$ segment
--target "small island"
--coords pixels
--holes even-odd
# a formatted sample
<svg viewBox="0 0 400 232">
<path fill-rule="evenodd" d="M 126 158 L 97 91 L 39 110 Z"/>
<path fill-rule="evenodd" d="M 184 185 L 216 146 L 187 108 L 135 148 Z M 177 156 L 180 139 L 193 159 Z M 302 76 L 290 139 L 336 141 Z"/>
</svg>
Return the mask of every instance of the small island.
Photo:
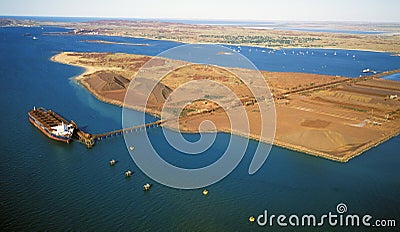
<svg viewBox="0 0 400 232">
<path fill-rule="evenodd" d="M 290 73 L 261 71 L 273 94 L 276 112 L 276 134 L 273 142 L 275 145 L 340 162 L 346 162 L 352 158 L 400 133 L 400 100 L 396 97 L 400 95 L 400 83 L 379 78 L 382 74 L 353 78 L 301 73 Z M 222 83 L 233 91 L 240 99 L 246 111 L 250 124 L 250 134 L 242 134 L 237 131 L 232 131 L 226 114 L 218 105 L 208 101 L 198 100 L 191 102 L 181 113 L 178 124 L 181 131 L 192 133 L 198 132 L 200 123 L 206 119 L 214 123 L 218 131 L 249 137 L 256 140 L 260 140 L 260 132 L 258 126 L 261 122 L 258 104 L 244 84 L 236 80 L 234 76 L 225 71 L 220 67 L 197 64 L 191 64 L 169 74 L 154 89 L 147 108 L 139 109 L 160 117 L 163 105 L 169 94 L 173 92 L 178 86 L 191 80 L 208 79 Z M 86 53 L 64 52 L 52 57 L 53 61 L 85 68 L 85 72 L 75 79 L 89 91 L 100 100 L 114 105 L 123 106 L 125 95 L 130 82 L 142 66 L 153 57 L 148 56 L 117 53 Z M 175 63 L 190 64 L 183 61 L 167 59 L 161 59 L 153 64 L 155 69 L 162 68 Z M 174 125 L 166 123 L 174 129 Z M 400 71 L 395 69 L 393 73 Z"/>
</svg>

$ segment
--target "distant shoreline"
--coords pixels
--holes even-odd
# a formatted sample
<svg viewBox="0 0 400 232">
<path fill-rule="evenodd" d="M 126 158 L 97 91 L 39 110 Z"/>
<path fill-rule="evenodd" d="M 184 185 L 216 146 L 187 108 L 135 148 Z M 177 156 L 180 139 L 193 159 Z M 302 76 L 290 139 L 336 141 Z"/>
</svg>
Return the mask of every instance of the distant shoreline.
<svg viewBox="0 0 400 232">
<path fill-rule="evenodd" d="M 390 51 L 379 49 L 357 48 L 350 48 L 343 46 L 329 46 L 329 45 L 321 47 L 319 46 L 310 46 L 306 47 L 302 46 L 287 46 L 283 47 L 269 46 L 263 46 L 252 43 L 221 43 L 215 42 L 183 41 L 178 39 L 166 38 L 155 38 L 147 36 L 140 36 L 122 35 L 118 35 L 119 37 L 128 38 L 136 38 L 154 40 L 168 41 L 180 43 L 196 44 L 197 43 L 202 44 L 206 44 L 226 46 L 245 46 L 264 49 L 273 49 L 277 50 L 288 49 L 313 49 L 338 50 L 361 51 L 388 53 L 392 54 L 394 56 L 400 56 L 400 48 L 395 51 Z M 115 35 L 102 34 L 98 34 L 105 36 L 113 36 Z M 126 44 L 122 43 L 118 43 L 124 45 L 129 45 L 129 43 Z M 147 44 L 143 46 L 148 46 Z M 323 33 L 325 32 L 320 32 Z"/>
<path fill-rule="evenodd" d="M 296 28 L 318 27 L 331 28 L 338 30 L 371 31 L 372 28 L 377 31 L 386 31 L 388 34 L 347 34 L 324 32 L 316 32 L 289 30 L 282 28 L 270 30 L 248 28 L 244 28 L 243 25 L 193 24 L 182 22 L 153 21 L 149 20 L 138 21 L 126 20 L 110 19 L 81 22 L 61 22 L 51 21 L 45 22 L 41 21 L 10 19 L 0 19 L 0 25 L 25 26 L 53 26 L 67 28 L 74 28 L 74 30 L 67 33 L 71 35 L 92 35 L 115 36 L 134 38 L 143 38 L 155 40 L 161 40 L 192 44 L 194 43 L 217 44 L 237 46 L 249 46 L 272 49 L 297 48 L 305 49 L 309 48 L 322 49 L 340 49 L 364 51 L 387 52 L 396 55 L 400 54 L 400 23 L 368 23 L 362 24 L 343 22 L 316 22 L 311 24 L 310 22 L 286 22 L 284 26 Z"/>
</svg>

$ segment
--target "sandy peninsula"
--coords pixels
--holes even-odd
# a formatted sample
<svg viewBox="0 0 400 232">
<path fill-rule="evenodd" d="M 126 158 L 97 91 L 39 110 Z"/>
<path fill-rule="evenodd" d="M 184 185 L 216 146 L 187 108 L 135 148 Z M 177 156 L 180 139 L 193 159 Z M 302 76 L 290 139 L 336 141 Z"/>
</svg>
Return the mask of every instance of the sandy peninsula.
<svg viewBox="0 0 400 232">
<path fill-rule="evenodd" d="M 346 162 L 350 159 L 400 133 L 400 100 L 394 96 L 400 96 L 400 83 L 381 79 L 378 75 L 365 78 L 351 78 L 322 75 L 299 73 L 287 73 L 262 71 L 263 76 L 267 82 L 273 94 L 276 112 L 276 134 L 273 142 L 275 145 L 340 162 Z M 153 91 L 147 108 L 138 108 L 154 115 L 159 116 L 167 97 L 180 85 L 190 80 L 209 78 L 219 82 L 230 88 L 240 98 L 250 123 L 250 133 L 244 134 L 239 131 L 232 131 L 225 111 L 211 101 L 198 100 L 186 105 L 179 118 L 178 126 L 181 131 L 190 132 L 198 132 L 200 123 L 206 119 L 214 123 L 218 131 L 237 134 L 260 141 L 260 131 L 259 127 L 261 120 L 258 104 L 246 87 L 238 82 L 222 68 L 193 64 L 176 72 L 171 73 L 162 80 Z M 65 52 L 52 57 L 53 61 L 85 68 L 85 72 L 75 79 L 100 100 L 109 103 L 122 106 L 129 83 L 142 65 L 152 58 L 148 56 L 104 53 L 79 53 Z M 164 59 L 155 65 L 155 69 L 162 68 L 180 61 Z"/>
</svg>

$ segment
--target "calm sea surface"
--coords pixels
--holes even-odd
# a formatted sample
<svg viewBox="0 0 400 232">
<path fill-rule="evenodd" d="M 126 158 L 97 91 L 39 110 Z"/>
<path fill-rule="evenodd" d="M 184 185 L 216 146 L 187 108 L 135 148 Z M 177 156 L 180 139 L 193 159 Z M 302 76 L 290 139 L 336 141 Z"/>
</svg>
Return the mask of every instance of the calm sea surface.
<svg viewBox="0 0 400 232">
<path fill-rule="evenodd" d="M 350 213 L 369 214 L 376 218 L 396 219 L 400 224 L 400 155 L 400 138 L 396 137 L 345 164 L 335 162 L 280 148 L 274 146 L 266 163 L 255 175 L 249 176 L 247 171 L 257 143 L 251 140 L 243 160 L 231 174 L 220 182 L 208 187 L 210 193 L 206 197 L 202 195 L 202 190 L 179 190 L 166 187 L 153 181 L 142 173 L 135 165 L 127 151 L 122 136 L 98 142 L 93 149 L 87 149 L 76 141 L 68 145 L 50 140 L 28 122 L 26 113 L 34 106 L 45 106 L 76 122 L 86 130 L 93 133 L 121 128 L 121 108 L 100 102 L 70 79 L 84 71 L 79 68 L 51 62 L 50 57 L 62 51 L 105 52 L 121 52 L 154 55 L 180 44 L 173 42 L 98 36 L 94 39 L 136 43 L 149 43 L 149 47 L 86 43 L 80 41 L 95 38 L 88 36 L 44 36 L 43 32 L 65 31 L 65 29 L 47 27 L 43 28 L 33 27 L 29 28 L 0 28 L 0 93 L 1 97 L 0 170 L 0 230 L 38 231 L 49 230 L 75 230 L 108 231 L 114 230 L 219 231 L 279 230 L 281 227 L 261 227 L 248 221 L 249 216 L 256 216 L 267 210 L 272 214 L 313 214 L 320 215 L 336 211 L 336 205 L 341 202 L 346 204 Z M 304 72 L 357 77 L 364 68 L 380 71 L 400 68 L 400 58 L 386 53 L 355 51 L 311 49 L 288 49 L 276 51 L 258 48 L 229 46 L 248 57 L 260 70 Z M 184 157 L 168 145 L 159 129 L 152 129 L 148 133 L 167 161 L 188 167 L 212 163 L 221 155 L 229 140 L 229 135 L 222 133 L 218 134 L 216 143 L 203 154 L 193 157 Z M 353 231 L 358 228 L 325 227 L 313 228 L 322 231 Z M 143 192 L 142 186 L 148 182 L 154 184 L 150 192 Z M 129 169 L 135 172 L 131 178 L 126 179 L 123 172 Z M 111 158 L 119 161 L 113 168 L 107 164 Z M 310 231 L 306 226 L 285 230 Z M 190 140 L 196 140 L 199 135 L 185 135 Z M 29 33 L 40 38 L 36 41 L 24 33 Z M 389 78 L 400 80 L 398 75 Z M 138 134 L 138 145 L 142 137 Z"/>
</svg>

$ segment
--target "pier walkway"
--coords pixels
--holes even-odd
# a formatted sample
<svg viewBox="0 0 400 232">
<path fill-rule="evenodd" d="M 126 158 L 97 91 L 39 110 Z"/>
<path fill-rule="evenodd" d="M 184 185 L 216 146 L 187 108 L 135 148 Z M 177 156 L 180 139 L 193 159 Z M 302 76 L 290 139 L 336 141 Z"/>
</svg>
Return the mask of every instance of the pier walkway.
<svg viewBox="0 0 400 232">
<path fill-rule="evenodd" d="M 94 134 L 91 136 L 97 140 L 107 139 L 106 138 L 118 135 L 122 135 L 124 133 L 129 133 L 141 131 L 143 129 L 149 128 L 156 127 L 160 126 L 161 124 L 166 122 L 166 120 L 159 120 L 154 122 L 153 122 L 142 125 L 135 126 L 130 128 L 126 128 L 112 131 L 100 134 Z"/>
<path fill-rule="evenodd" d="M 83 143 L 89 148 L 93 147 L 94 146 L 96 141 L 98 141 L 113 137 L 113 136 L 122 135 L 125 133 L 129 133 L 138 132 L 146 129 L 147 128 L 157 127 L 166 122 L 168 120 L 159 120 L 157 121 L 141 125 L 135 126 L 129 128 L 125 128 L 99 134 L 91 134 L 84 132 L 80 130 L 76 123 L 72 121 L 73 124 L 75 128 L 74 137 L 76 139 Z"/>
</svg>

